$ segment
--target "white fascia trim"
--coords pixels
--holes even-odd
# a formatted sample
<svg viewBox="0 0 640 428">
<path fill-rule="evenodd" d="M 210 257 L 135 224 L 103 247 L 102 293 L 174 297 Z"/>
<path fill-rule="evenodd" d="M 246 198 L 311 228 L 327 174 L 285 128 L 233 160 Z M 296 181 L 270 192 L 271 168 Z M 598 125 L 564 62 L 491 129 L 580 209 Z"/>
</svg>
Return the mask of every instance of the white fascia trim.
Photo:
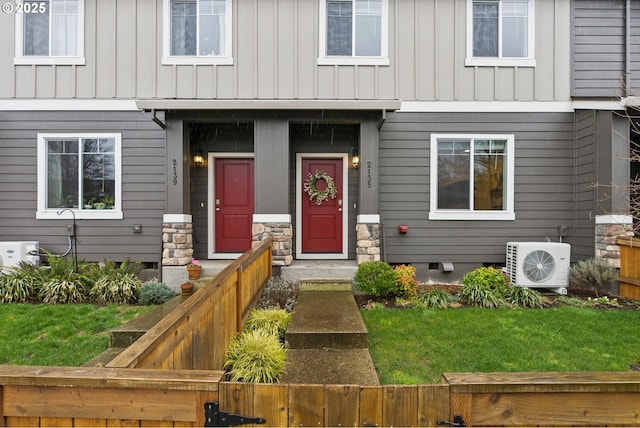
<svg viewBox="0 0 640 428">
<path fill-rule="evenodd" d="M 163 223 L 192 223 L 192 215 L 188 214 L 164 214 L 163 217 Z"/>
<path fill-rule="evenodd" d="M 361 215 L 357 215 L 357 223 L 360 224 L 380 224 L 380 215 L 378 214 L 359 214 Z"/>
<path fill-rule="evenodd" d="M 633 224 L 633 217 L 629 215 L 599 215 L 595 217 L 595 224 L 623 224 L 627 225 L 629 224 Z"/>
<path fill-rule="evenodd" d="M 550 102 L 524 101 L 507 101 L 503 102 L 499 101 L 453 101 L 449 102 L 443 101 L 402 101 L 401 104 L 400 112 L 472 112 L 476 113 L 481 112 L 498 112 L 502 113 L 521 112 L 531 113 L 540 112 L 552 112 L 556 113 L 567 112 L 574 112 L 573 102 L 569 101 Z"/>
<path fill-rule="evenodd" d="M 253 223 L 291 223 L 291 214 L 253 214 Z"/>
<path fill-rule="evenodd" d="M 0 99 L 0 111 L 139 111 L 133 98 L 129 100 L 77 99 Z"/>
</svg>

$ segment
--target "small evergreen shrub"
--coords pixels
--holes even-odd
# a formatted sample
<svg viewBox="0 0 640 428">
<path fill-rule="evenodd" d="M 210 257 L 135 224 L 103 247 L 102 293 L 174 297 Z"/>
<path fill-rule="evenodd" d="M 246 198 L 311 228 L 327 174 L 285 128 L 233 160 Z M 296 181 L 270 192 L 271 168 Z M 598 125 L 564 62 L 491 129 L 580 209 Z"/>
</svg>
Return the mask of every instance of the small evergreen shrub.
<svg viewBox="0 0 640 428">
<path fill-rule="evenodd" d="M 259 309 L 282 309 L 291 312 L 297 300 L 298 288 L 295 283 L 285 280 L 278 276 L 279 277 L 271 277 L 267 282 L 261 298 L 256 307 Z"/>
<path fill-rule="evenodd" d="M 142 305 L 159 305 L 168 301 L 177 295 L 177 293 L 165 284 L 157 282 L 144 282 L 138 290 L 138 303 Z"/>
<path fill-rule="evenodd" d="M 283 372 L 286 358 L 286 351 L 278 337 L 261 329 L 247 330 L 238 333 L 230 344 L 226 352 L 226 361 L 224 366 L 231 381 L 272 383 L 277 381 L 278 376 Z"/>
<path fill-rule="evenodd" d="M 511 286 L 508 290 L 505 296 L 505 301 L 516 307 L 531 308 L 542 308 L 544 305 L 544 301 L 542 295 L 537 291 L 531 288 L 516 286 Z"/>
<path fill-rule="evenodd" d="M 467 273 L 463 276 L 463 285 L 467 286 L 475 284 L 486 289 L 499 298 L 502 298 L 506 293 L 508 289 L 508 284 L 509 282 L 505 274 L 499 269 L 490 266 L 488 267 L 481 267 Z"/>
<path fill-rule="evenodd" d="M 480 307 L 493 308 L 501 307 L 503 304 L 502 298 L 498 296 L 488 287 L 475 283 L 467 283 L 469 284 L 464 284 L 460 293 L 460 297 L 471 305 Z"/>
<path fill-rule="evenodd" d="M 245 322 L 244 327 L 245 330 L 252 330 L 261 329 L 276 336 L 281 340 L 284 340 L 285 332 L 293 314 L 283 309 L 253 309 Z"/>
<path fill-rule="evenodd" d="M 132 262 L 126 257 L 119 266 L 112 260 L 105 260 L 104 266 L 97 265 L 93 265 L 90 275 L 95 280 L 89 294 L 98 304 L 106 304 L 111 303 L 124 304 L 135 303 L 137 299 L 137 292 L 141 282 L 136 275 L 140 262 Z"/>
<path fill-rule="evenodd" d="M 418 282 L 416 279 L 416 269 L 414 266 L 401 264 L 394 267 L 394 270 L 397 278 L 398 294 L 403 297 L 412 298 L 416 297 L 418 293 Z"/>
<path fill-rule="evenodd" d="M 604 260 L 592 258 L 592 259 L 581 260 L 570 267 L 569 274 L 569 279 L 571 284 L 577 286 L 587 288 L 595 288 L 602 287 L 602 285 L 615 279 L 617 275 L 617 269 L 609 264 Z"/>
<path fill-rule="evenodd" d="M 452 296 L 444 290 L 434 287 L 430 289 L 419 294 L 417 299 L 420 304 L 421 305 L 427 308 L 436 309 L 444 309 L 448 308 L 450 303 L 452 299 Z"/>
<path fill-rule="evenodd" d="M 385 262 L 381 261 L 365 262 L 360 264 L 354 276 L 354 284 L 357 289 L 375 296 L 381 297 L 393 295 L 398 293 L 397 275 L 393 268 Z"/>
</svg>

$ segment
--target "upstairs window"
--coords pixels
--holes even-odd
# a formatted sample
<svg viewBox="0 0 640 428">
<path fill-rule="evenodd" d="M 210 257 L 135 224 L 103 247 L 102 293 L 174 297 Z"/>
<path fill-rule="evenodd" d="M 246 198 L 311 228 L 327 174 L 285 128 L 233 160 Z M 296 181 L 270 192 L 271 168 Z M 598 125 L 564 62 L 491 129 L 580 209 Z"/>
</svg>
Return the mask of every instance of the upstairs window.
<svg viewBox="0 0 640 428">
<path fill-rule="evenodd" d="M 511 220 L 515 219 L 513 210 L 514 140 L 513 135 L 435 135 L 431 136 L 431 208 L 429 219 L 434 220 L 442 219 L 455 220 Z"/>
<path fill-rule="evenodd" d="M 535 66 L 533 37 L 534 31 L 533 17 L 534 13 L 534 0 L 469 0 L 468 15 L 468 52 L 466 65 L 481 65 L 494 66 L 498 65 L 529 66 Z"/>
<path fill-rule="evenodd" d="M 388 64 L 387 51 L 387 40 L 388 0 L 321 0 L 320 5 L 321 9 L 320 14 L 322 20 L 321 29 L 320 64 L 380 64 L 384 65 Z"/>
<path fill-rule="evenodd" d="M 162 63 L 169 64 L 210 63 L 231 63 L 231 0 L 165 0 L 165 15 L 167 19 L 165 34 L 165 56 Z"/>
<path fill-rule="evenodd" d="M 38 218 L 58 218 L 58 212 L 65 209 L 73 210 L 77 218 L 116 219 L 122 218 L 121 205 L 121 134 L 39 134 L 38 139 Z"/>
<path fill-rule="evenodd" d="M 38 2 L 25 2 L 15 3 L 17 37 L 16 38 L 16 64 L 84 64 L 83 49 L 84 0 L 38 0 Z"/>
</svg>

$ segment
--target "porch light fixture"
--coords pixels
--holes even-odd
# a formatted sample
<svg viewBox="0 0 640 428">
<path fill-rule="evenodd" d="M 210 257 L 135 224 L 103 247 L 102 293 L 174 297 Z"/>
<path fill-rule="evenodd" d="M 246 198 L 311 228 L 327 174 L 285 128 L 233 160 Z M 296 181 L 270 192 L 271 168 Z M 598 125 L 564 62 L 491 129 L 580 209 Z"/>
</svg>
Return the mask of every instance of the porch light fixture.
<svg viewBox="0 0 640 428">
<path fill-rule="evenodd" d="M 352 163 L 353 167 L 357 169 L 359 167 L 360 159 L 359 155 L 355 154 L 352 157 Z"/>
<path fill-rule="evenodd" d="M 204 166 L 205 161 L 204 156 L 200 150 L 199 152 L 194 155 L 193 157 L 193 161 L 196 166 L 196 167 L 200 167 Z"/>
</svg>

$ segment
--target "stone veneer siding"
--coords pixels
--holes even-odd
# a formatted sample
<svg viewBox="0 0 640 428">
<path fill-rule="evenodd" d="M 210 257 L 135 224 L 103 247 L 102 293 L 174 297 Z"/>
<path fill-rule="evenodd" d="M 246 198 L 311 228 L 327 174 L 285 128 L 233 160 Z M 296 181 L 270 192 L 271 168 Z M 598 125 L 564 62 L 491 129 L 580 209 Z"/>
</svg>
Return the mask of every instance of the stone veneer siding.
<svg viewBox="0 0 640 428">
<path fill-rule="evenodd" d="M 162 266 L 184 266 L 191 262 L 193 255 L 193 227 L 191 222 L 186 223 L 162 223 L 162 239 L 163 243 Z"/>
<path fill-rule="evenodd" d="M 595 258 L 607 261 L 608 263 L 616 268 L 620 268 L 620 247 L 616 243 L 617 238 L 620 236 L 633 236 L 634 234 L 632 224 L 608 223 L 596 224 L 595 229 Z"/>
<path fill-rule="evenodd" d="M 293 261 L 293 229 L 291 223 L 274 223 L 269 222 L 265 223 L 252 223 L 252 246 L 256 246 L 270 235 L 272 238 L 272 265 L 277 266 L 289 266 Z"/>
<path fill-rule="evenodd" d="M 356 225 L 356 249 L 357 263 L 360 264 L 364 262 L 375 261 L 379 261 L 381 258 L 380 231 L 380 224 L 376 223 L 360 223 Z"/>
</svg>

